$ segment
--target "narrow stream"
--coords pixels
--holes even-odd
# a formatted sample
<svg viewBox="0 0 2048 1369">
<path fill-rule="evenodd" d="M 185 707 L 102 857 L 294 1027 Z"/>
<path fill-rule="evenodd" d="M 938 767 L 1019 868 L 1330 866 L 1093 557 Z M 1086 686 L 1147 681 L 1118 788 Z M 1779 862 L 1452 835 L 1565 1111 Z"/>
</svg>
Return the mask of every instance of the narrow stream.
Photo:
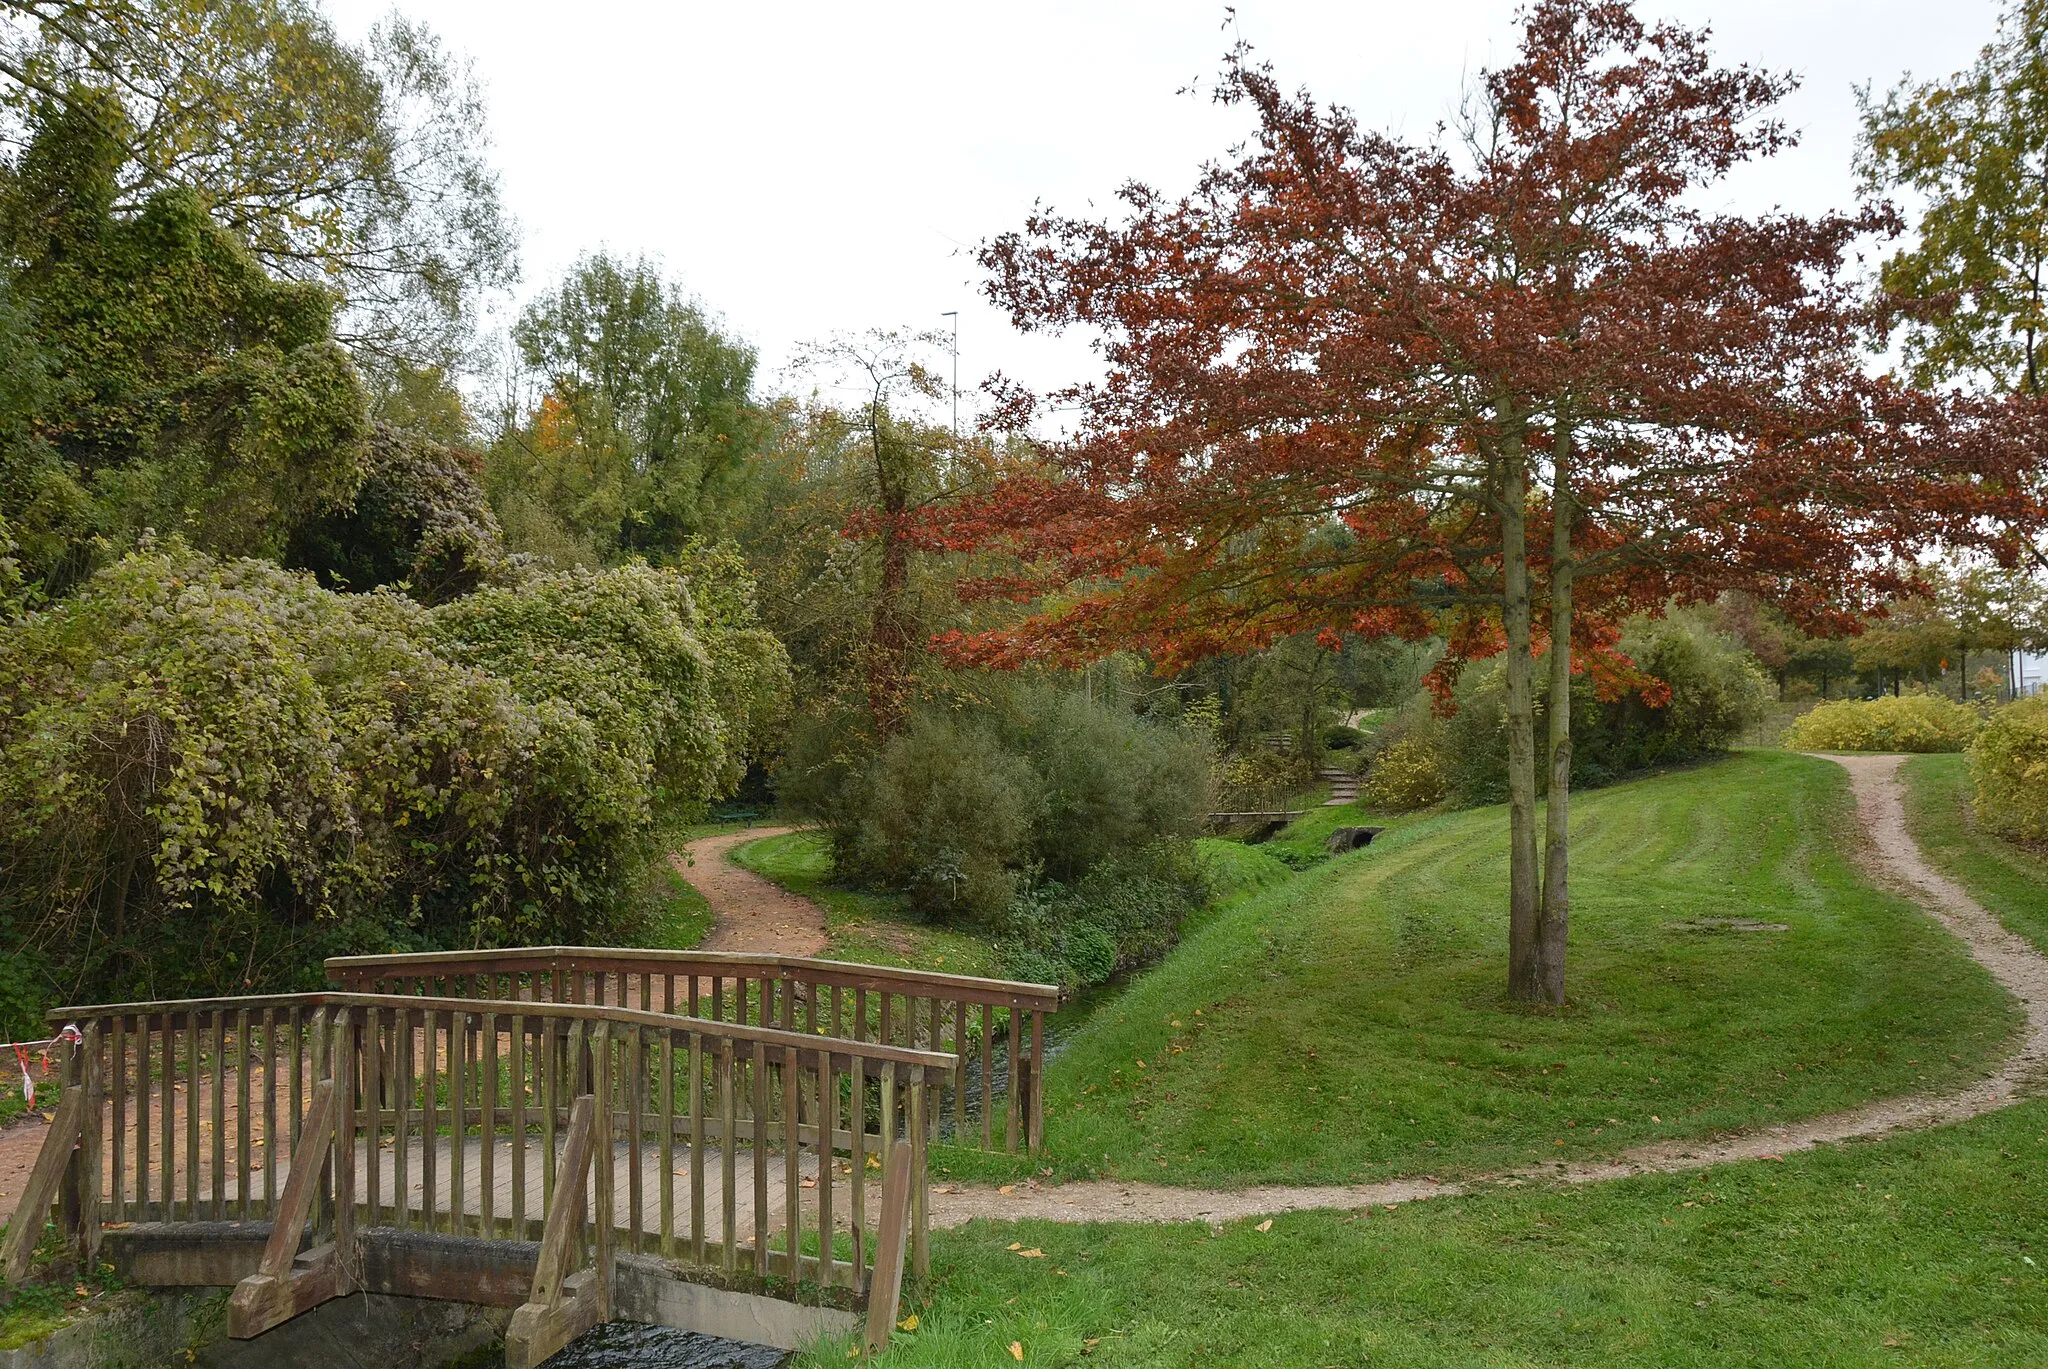
<svg viewBox="0 0 2048 1369">
<path fill-rule="evenodd" d="M 783 1369 L 793 1357 L 788 1351 L 671 1328 L 613 1321 L 596 1327 L 544 1362 L 543 1369 Z"/>
</svg>

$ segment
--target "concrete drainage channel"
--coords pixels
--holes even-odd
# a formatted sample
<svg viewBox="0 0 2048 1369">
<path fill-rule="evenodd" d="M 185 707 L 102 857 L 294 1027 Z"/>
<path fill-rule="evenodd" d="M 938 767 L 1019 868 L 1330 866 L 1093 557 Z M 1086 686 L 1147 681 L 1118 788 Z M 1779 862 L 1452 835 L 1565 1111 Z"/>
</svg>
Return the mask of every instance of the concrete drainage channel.
<svg viewBox="0 0 2048 1369">
<path fill-rule="evenodd" d="M 166 1291 L 135 1290 L 112 1295 L 80 1319 L 24 1346 L 0 1352 L 0 1369 L 152 1369 L 177 1364 L 212 1369 L 492 1369 L 503 1364 L 503 1340 L 511 1309 L 363 1292 L 326 1302 L 252 1340 L 235 1340 L 227 1336 L 227 1288 Z M 620 1312 L 649 1319 L 602 1324 L 545 1363 L 552 1369 L 775 1369 L 787 1363 L 792 1349 L 824 1331 L 843 1330 L 831 1314 L 775 1300 L 681 1283 L 664 1276 L 635 1279 L 635 1258 L 620 1259 Z M 781 1347 L 659 1324 L 687 1319 L 688 1324 L 744 1336 L 767 1336 Z"/>
</svg>

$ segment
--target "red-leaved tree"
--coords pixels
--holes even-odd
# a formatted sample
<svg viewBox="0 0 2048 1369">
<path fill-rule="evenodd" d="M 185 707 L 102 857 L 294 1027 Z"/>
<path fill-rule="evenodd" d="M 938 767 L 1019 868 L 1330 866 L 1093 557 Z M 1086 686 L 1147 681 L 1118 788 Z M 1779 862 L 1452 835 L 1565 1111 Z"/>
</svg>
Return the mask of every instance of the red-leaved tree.
<svg viewBox="0 0 2048 1369">
<path fill-rule="evenodd" d="M 991 294 L 1023 329 L 1097 329 L 1107 378 L 1058 397 L 1083 413 L 1076 436 L 1051 450 L 1053 474 L 1014 479 L 929 526 L 935 542 L 1013 551 L 1024 570 L 982 589 L 1038 603 L 1017 627 L 952 642 L 958 656 L 999 665 L 1141 648 L 1167 667 L 1306 630 L 1445 639 L 1444 680 L 1464 661 L 1505 651 L 1511 831 L 1509 989 L 1517 999 L 1564 1001 L 1572 672 L 1590 667 L 1605 689 L 1654 688 L 1611 649 L 1623 617 L 1739 588 L 1812 624 L 1835 622 L 1905 582 L 1913 553 L 1935 541 L 1987 544 L 2038 518 L 2027 481 L 2045 430 L 2037 411 L 1911 390 L 1866 368 L 1867 315 L 1847 266 L 1857 239 L 1892 227 L 1890 214 L 1736 217 L 1702 213 L 1696 192 L 1790 140 L 1769 114 L 1790 78 L 1712 63 L 1701 31 L 1645 25 L 1619 0 L 1539 0 L 1523 16 L 1519 61 L 1480 79 L 1450 136 L 1423 147 L 1360 129 L 1349 114 L 1288 93 L 1241 48 L 1226 61 L 1218 98 L 1256 112 L 1258 136 L 1179 200 L 1133 184 L 1114 222 L 1040 215 L 981 249 Z M 1538 859 L 1537 670 L 1548 669 L 1548 801 Z"/>
</svg>

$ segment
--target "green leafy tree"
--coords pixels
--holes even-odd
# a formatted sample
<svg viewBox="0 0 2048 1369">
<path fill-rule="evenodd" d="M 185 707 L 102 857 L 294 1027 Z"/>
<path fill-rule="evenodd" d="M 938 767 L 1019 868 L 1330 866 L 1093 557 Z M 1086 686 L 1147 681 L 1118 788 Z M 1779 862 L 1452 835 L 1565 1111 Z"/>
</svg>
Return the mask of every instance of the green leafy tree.
<svg viewBox="0 0 2048 1369">
<path fill-rule="evenodd" d="M 167 188 L 198 192 L 217 221 L 248 243 L 264 267 L 288 279 L 325 282 L 346 297 L 342 337 L 366 368 L 453 363 L 465 350 L 477 297 L 516 278 L 515 227 L 500 204 L 481 86 L 423 25 L 395 16 L 374 28 L 362 46 L 346 44 L 308 0 L 0 0 L 0 137 L 27 143 L 44 106 L 53 101 L 99 123 L 123 152 L 113 170 L 114 204 L 131 212 Z M 111 99 L 123 118 L 99 119 Z"/>
<path fill-rule="evenodd" d="M 490 489 L 516 548 L 601 564 L 634 554 L 670 561 L 691 538 L 717 528 L 747 458 L 758 449 L 766 429 L 750 397 L 756 357 L 751 348 L 728 337 L 649 262 L 623 262 L 599 253 L 579 261 L 558 287 L 530 303 L 512 330 L 521 365 L 539 390 L 537 403 L 516 405 L 491 453 Z"/>
<path fill-rule="evenodd" d="M 1865 128 L 1858 165 L 1871 189 L 1908 189 L 1923 201 L 1917 244 L 1893 256 L 1882 268 L 1882 287 L 1898 302 L 1908 323 L 1906 341 L 1916 382 L 1926 385 L 1961 376 L 1987 380 L 2002 390 L 2041 394 L 2048 357 L 2048 297 L 2044 297 L 2044 270 L 2048 270 L 2048 0 L 2018 0 L 2003 13 L 1997 35 L 1970 67 L 1942 81 L 1901 83 L 1879 100 L 1866 88 L 1861 95 Z"/>
<path fill-rule="evenodd" d="M 14 298 L 27 315 L 41 365 L 24 424 L 27 432 L 9 443 L 2 516 L 19 531 L 26 575 L 45 592 L 60 592 L 147 528 L 178 533 L 206 550 L 276 556 L 292 528 L 349 499 L 360 483 L 366 405 L 358 373 L 333 335 L 333 295 L 321 285 L 274 279 L 188 188 L 161 189 L 131 213 L 117 209 L 126 117 L 111 97 L 81 94 L 39 107 L 37 137 L 0 180 L 0 242 L 12 263 Z"/>
</svg>

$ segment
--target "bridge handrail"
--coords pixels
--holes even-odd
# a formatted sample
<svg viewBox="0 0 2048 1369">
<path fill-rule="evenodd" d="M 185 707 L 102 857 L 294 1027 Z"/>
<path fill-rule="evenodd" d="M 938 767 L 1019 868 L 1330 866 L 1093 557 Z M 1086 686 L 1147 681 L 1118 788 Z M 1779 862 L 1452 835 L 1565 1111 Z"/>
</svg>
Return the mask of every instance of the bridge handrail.
<svg viewBox="0 0 2048 1369">
<path fill-rule="evenodd" d="M 871 1179 L 909 1184 L 909 1258 L 928 1269 L 928 1102 L 936 1088 L 957 1083 L 957 1055 L 889 1041 L 868 1041 L 606 1004 L 328 991 L 65 1006 L 51 1019 L 81 1024 L 83 1044 L 65 1060 L 69 1130 L 37 1167 L 52 1174 L 18 1215 L 4 1257 L 23 1267 L 53 1203 L 68 1242 L 86 1255 L 107 1227 L 274 1219 L 280 1211 L 280 1176 L 312 1244 L 285 1269 L 279 1255 L 246 1280 L 230 1310 L 236 1335 L 252 1335 L 320 1300 L 350 1291 L 357 1231 L 378 1226 L 490 1239 L 532 1240 L 554 1187 L 559 1146 L 577 1098 L 594 1098 L 598 1163 L 580 1248 L 596 1247 L 601 1271 L 615 1248 L 742 1274 L 866 1291 L 875 1259 L 893 1248 L 868 1197 Z M 495 1179 L 502 1163 L 510 1180 L 502 1197 Z M 296 1251 L 295 1236 L 270 1245 Z"/>
<path fill-rule="evenodd" d="M 1058 986 L 779 954 L 574 946 L 547 946 L 334 957 L 324 964 L 329 979 L 350 989 L 477 998 L 638 1004 L 694 1017 L 739 1020 L 857 1040 L 882 1039 L 953 1053 L 958 1068 L 949 1090 L 931 1099 L 934 1126 L 950 1115 L 951 1140 L 986 1150 L 1039 1150 L 1043 1142 L 1044 1016 L 1061 1004 Z"/>
<path fill-rule="evenodd" d="M 412 1012 L 455 1012 L 534 1016 L 586 1022 L 607 1021 L 673 1031 L 684 1031 L 783 1048 L 820 1050 L 820 1036 L 702 1017 L 679 1023 L 677 1015 L 606 1005 L 365 993 L 329 990 L 280 995 L 250 995 L 60 1007 L 49 1011 L 45 1019 L 57 1026 L 123 1017 L 224 1013 L 276 1007 L 373 1007 Z M 954 1055 L 876 1042 L 833 1037 L 835 1053 L 950 1072 L 957 1065 Z"/>
<path fill-rule="evenodd" d="M 683 951 L 648 948 L 552 946 L 332 957 L 323 962 L 329 979 L 342 983 L 432 970 L 441 976 L 528 973 L 537 964 L 604 973 L 698 974 L 756 978 L 763 972 L 848 988 L 887 989 L 900 993 L 913 988 L 920 997 L 955 999 L 1048 1012 L 1059 1009 L 1063 993 L 1054 985 L 770 953 Z"/>
</svg>

